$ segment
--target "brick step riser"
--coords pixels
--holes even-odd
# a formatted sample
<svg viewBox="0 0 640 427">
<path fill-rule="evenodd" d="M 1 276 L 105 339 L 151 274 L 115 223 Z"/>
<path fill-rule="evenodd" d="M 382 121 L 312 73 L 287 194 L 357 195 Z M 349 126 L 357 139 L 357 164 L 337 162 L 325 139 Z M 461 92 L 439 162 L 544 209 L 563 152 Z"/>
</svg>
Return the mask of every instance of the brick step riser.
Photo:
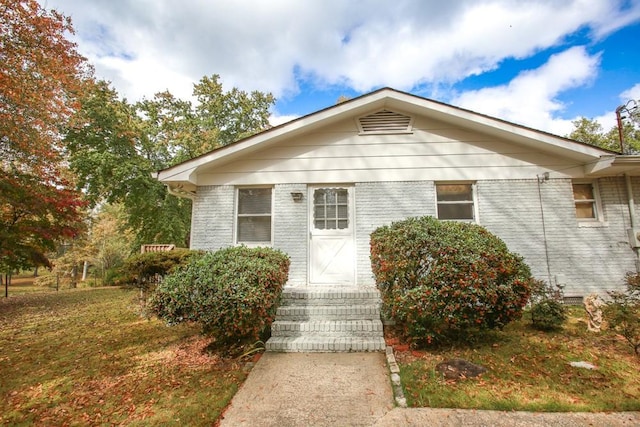
<svg viewBox="0 0 640 427">
<path fill-rule="evenodd" d="M 351 321 L 326 321 L 306 322 L 284 321 L 279 319 L 272 324 L 273 331 L 285 331 L 308 332 L 312 333 L 319 332 L 344 332 L 346 333 L 363 331 L 368 332 L 374 331 L 379 333 L 383 331 L 382 323 L 380 320 L 368 321 L 361 320 Z"/>
<path fill-rule="evenodd" d="M 272 325 L 272 336 L 286 336 L 333 337 L 380 337 L 383 333 L 383 328 L 381 320 L 325 321 L 327 320 L 307 322 L 285 321 L 278 319 Z"/>
<path fill-rule="evenodd" d="M 377 314 L 353 314 L 343 315 L 345 314 L 335 315 L 282 315 L 278 314 L 276 319 L 283 321 L 299 322 L 320 321 L 355 321 L 359 320 L 368 321 L 380 320 L 380 313 Z"/>
<path fill-rule="evenodd" d="M 280 306 L 287 307 L 325 306 L 360 306 L 365 305 L 380 306 L 380 300 L 372 298 L 356 298 L 347 300 L 335 298 L 324 298 L 302 299 L 295 299 L 283 298 L 280 303 Z"/>
<path fill-rule="evenodd" d="M 380 338 L 368 339 L 357 338 L 353 339 L 345 338 L 308 339 L 303 339 L 291 337 L 275 337 L 267 342 L 267 351 L 282 352 L 349 352 L 372 351 L 383 351 L 385 348 L 384 340 Z"/>
<path fill-rule="evenodd" d="M 326 306 L 306 307 L 295 307 L 279 307 L 276 315 L 279 320 L 293 320 L 297 321 L 310 320 L 380 320 L 380 308 L 373 306 L 347 307 Z"/>
<path fill-rule="evenodd" d="M 370 338 L 379 337 L 381 333 L 378 331 L 355 331 L 351 332 L 337 331 L 332 332 L 330 331 L 323 332 L 319 331 L 312 332 L 298 331 L 272 331 L 272 337 L 300 337 L 345 338 Z"/>
</svg>

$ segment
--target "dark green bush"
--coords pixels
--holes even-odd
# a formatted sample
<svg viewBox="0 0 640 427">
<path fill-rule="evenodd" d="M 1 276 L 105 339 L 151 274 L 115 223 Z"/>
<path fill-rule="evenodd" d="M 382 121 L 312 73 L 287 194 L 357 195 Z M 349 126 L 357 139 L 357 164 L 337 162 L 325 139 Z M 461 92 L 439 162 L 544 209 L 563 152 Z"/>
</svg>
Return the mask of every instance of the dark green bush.
<svg viewBox="0 0 640 427">
<path fill-rule="evenodd" d="M 523 308 L 529 299 L 532 280 L 529 268 L 520 257 L 510 252 L 501 240 L 479 225 L 457 222 L 440 221 L 432 217 L 412 218 L 379 228 L 371 234 L 371 262 L 377 285 L 382 292 L 384 309 L 403 329 L 407 338 L 417 343 L 458 338 L 473 330 L 499 328 L 521 316 Z"/>
<path fill-rule="evenodd" d="M 283 287 L 288 278 L 289 258 L 281 252 L 270 248 L 249 248 L 242 246 L 228 248 L 192 258 L 187 264 L 165 278 L 150 298 L 149 307 L 158 316 L 171 324 L 187 321 L 197 322 L 202 326 L 203 332 L 215 338 L 217 342 L 231 344 L 258 340 L 273 321 Z"/>
<path fill-rule="evenodd" d="M 560 329 L 567 318 L 566 307 L 561 302 L 550 299 L 547 299 L 536 303 L 531 306 L 530 313 L 533 327 L 542 331 L 548 331 Z"/>
<path fill-rule="evenodd" d="M 127 259 L 122 269 L 122 279 L 136 287 L 146 290 L 152 289 L 159 281 L 163 277 L 172 272 L 178 267 L 187 263 L 192 255 L 202 252 L 179 248 L 170 251 L 160 252 L 148 252 L 135 255 Z"/>
<path fill-rule="evenodd" d="M 607 303 L 604 310 L 604 316 L 609 325 L 609 327 L 624 337 L 634 351 L 636 356 L 640 356 L 640 273 L 629 273 L 626 277 L 626 286 L 624 291 L 612 291 L 608 292 L 610 299 Z"/>
<path fill-rule="evenodd" d="M 532 284 L 531 305 L 530 311 L 532 326 L 537 329 L 543 331 L 548 331 L 561 329 L 568 316 L 567 313 L 567 308 L 564 304 L 563 299 L 564 294 L 562 285 L 551 286 L 547 282 L 540 280 L 534 280 Z"/>
</svg>

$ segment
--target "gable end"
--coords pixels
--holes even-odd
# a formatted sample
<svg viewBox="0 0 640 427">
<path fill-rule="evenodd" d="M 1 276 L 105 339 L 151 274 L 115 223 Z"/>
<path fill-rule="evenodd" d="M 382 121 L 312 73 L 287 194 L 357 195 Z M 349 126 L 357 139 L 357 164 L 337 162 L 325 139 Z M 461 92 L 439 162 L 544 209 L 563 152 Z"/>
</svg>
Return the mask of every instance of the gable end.
<svg viewBox="0 0 640 427">
<path fill-rule="evenodd" d="M 406 115 L 385 109 L 362 117 L 358 118 L 357 123 L 360 134 L 379 134 L 402 133 L 411 133 L 412 131 L 413 118 Z"/>
</svg>

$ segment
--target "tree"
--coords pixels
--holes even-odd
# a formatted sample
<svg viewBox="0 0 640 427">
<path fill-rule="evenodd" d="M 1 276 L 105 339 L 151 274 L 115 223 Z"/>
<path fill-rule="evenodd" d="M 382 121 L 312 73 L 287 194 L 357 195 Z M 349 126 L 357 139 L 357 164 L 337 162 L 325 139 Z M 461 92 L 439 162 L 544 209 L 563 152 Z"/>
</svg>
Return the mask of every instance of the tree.
<svg viewBox="0 0 640 427">
<path fill-rule="evenodd" d="M 69 162 L 78 179 L 78 187 L 82 189 L 92 206 L 102 203 L 123 203 L 128 225 L 136 231 L 136 243 L 168 242 L 184 245 L 189 226 L 184 207 L 189 203 L 169 195 L 164 187 L 152 178 L 152 173 L 165 164 L 171 152 L 170 148 L 154 143 L 146 132 L 148 124 L 136 112 L 136 107 L 119 98 L 117 92 L 105 81 L 97 81 L 88 91 L 76 116 L 78 125 L 66 128 L 65 142 L 69 153 Z"/>
<path fill-rule="evenodd" d="M 65 37 L 73 31 L 70 20 L 58 12 L 45 10 L 34 0 L 0 0 L 0 150 L 2 154 L 0 165 L 0 263 L 5 270 L 38 263 L 48 265 L 46 253 L 54 247 L 57 240 L 74 236 L 81 227 L 81 209 L 83 205 L 81 195 L 73 189 L 73 184 L 63 162 L 63 151 L 59 129 L 69 120 L 78 106 L 78 99 L 92 73 L 84 58 L 76 50 L 76 46 Z"/>
<path fill-rule="evenodd" d="M 621 150 L 618 126 L 612 127 L 607 133 L 599 122 L 593 119 L 589 119 L 582 117 L 572 122 L 575 128 L 568 136 L 569 138 L 592 145 L 618 152 L 622 151 Z M 623 127 L 624 148 L 625 154 L 640 153 L 640 117 L 636 114 L 631 114 L 628 119 L 624 120 Z"/>
<path fill-rule="evenodd" d="M 198 120 L 201 124 L 201 129 L 205 134 L 213 134 L 218 146 L 226 145 L 256 133 L 269 127 L 269 110 L 275 102 L 273 95 L 255 91 L 248 93 L 233 87 L 229 92 L 224 92 L 218 74 L 210 77 L 205 76 L 194 87 L 193 95 L 197 98 L 197 106 L 195 112 Z"/>
<path fill-rule="evenodd" d="M 88 124 L 67 128 L 65 141 L 69 150 L 71 167 L 78 176 L 78 183 L 93 204 L 105 201 L 112 203 L 120 202 L 124 206 L 130 227 L 136 231 L 136 243 L 173 243 L 180 246 L 187 246 L 190 227 L 191 201 L 172 196 L 163 185 L 151 177 L 152 173 L 200 155 L 220 146 L 242 138 L 265 128 L 268 124 L 269 109 L 274 101 L 272 96 L 256 92 L 248 93 L 234 89 L 224 93 L 216 75 L 203 79 L 193 87 L 198 103 L 196 108 L 191 102 L 178 99 L 168 92 L 157 93 L 153 99 L 145 99 L 133 105 L 121 100 L 107 82 L 96 82 L 87 95 L 78 114 L 78 122 Z"/>
</svg>

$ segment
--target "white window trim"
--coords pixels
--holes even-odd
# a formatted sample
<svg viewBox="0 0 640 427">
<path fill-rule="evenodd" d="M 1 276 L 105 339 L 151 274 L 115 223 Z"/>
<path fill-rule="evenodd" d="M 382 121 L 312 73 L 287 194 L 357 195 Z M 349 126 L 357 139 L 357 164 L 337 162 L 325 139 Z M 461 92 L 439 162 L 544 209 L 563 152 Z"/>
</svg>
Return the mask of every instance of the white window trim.
<svg viewBox="0 0 640 427">
<path fill-rule="evenodd" d="M 272 247 L 274 240 L 274 226 L 275 204 L 275 188 L 271 185 L 247 185 L 243 186 L 237 186 L 235 189 L 234 214 L 233 227 L 233 237 L 234 245 L 237 246 L 243 245 L 249 247 Z M 238 241 L 238 218 L 240 217 L 239 213 L 239 191 L 246 189 L 258 189 L 261 188 L 271 188 L 271 211 L 270 215 L 271 219 L 271 234 L 269 242 L 246 242 Z M 255 214 L 253 215 L 246 215 L 249 216 L 268 216 L 265 214 Z"/>
<path fill-rule="evenodd" d="M 572 187 L 571 188 L 572 199 L 574 207 L 574 213 L 579 227 L 600 227 L 608 225 L 604 219 L 604 214 L 597 180 L 571 180 Z M 592 185 L 595 207 L 596 218 L 578 218 L 575 209 L 576 200 L 573 196 L 573 184 L 588 184 Z"/>
<path fill-rule="evenodd" d="M 474 218 L 470 220 L 468 219 L 441 219 L 442 221 L 451 221 L 473 223 L 479 224 L 479 213 L 477 191 L 477 183 L 474 181 L 435 181 L 434 184 L 434 188 L 435 208 L 436 218 L 440 219 L 438 215 L 438 206 L 440 203 L 447 204 L 461 204 L 464 202 L 439 202 L 438 199 L 437 189 L 437 185 L 471 185 L 472 195 L 473 201 L 465 203 L 473 203 L 473 214 Z"/>
</svg>

